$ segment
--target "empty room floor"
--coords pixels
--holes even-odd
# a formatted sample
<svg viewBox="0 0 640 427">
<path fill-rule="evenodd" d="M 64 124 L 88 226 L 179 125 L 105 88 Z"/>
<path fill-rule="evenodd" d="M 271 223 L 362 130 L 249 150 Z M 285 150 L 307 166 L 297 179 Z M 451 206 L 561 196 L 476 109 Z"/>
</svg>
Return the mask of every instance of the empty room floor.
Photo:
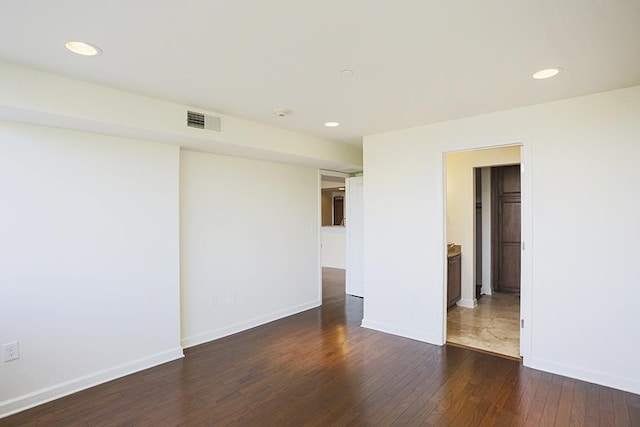
<svg viewBox="0 0 640 427">
<path fill-rule="evenodd" d="M 447 312 L 447 343 L 460 345 L 519 359 L 520 355 L 519 349 L 520 343 L 519 337 L 520 299 L 519 295 L 508 293 L 501 293 L 495 292 L 492 296 L 485 295 L 478 300 L 478 305 L 473 309 L 455 306 Z"/>
<path fill-rule="evenodd" d="M 343 270 L 323 269 L 323 306 L 208 343 L 185 349 L 184 358 L 133 374 L 48 403 L 0 420 L 0 426 L 246 426 L 417 426 L 422 425 L 467 426 L 487 425 L 578 426 L 601 425 L 624 426 L 640 425 L 640 396 L 527 368 L 517 361 L 452 346 L 437 346 L 360 327 L 364 299 L 345 295 Z"/>
</svg>

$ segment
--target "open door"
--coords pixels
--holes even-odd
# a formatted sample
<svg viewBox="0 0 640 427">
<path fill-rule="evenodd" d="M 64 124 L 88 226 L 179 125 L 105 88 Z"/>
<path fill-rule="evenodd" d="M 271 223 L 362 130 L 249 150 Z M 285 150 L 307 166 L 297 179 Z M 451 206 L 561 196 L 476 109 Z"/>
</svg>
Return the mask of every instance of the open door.
<svg viewBox="0 0 640 427">
<path fill-rule="evenodd" d="M 363 177 L 346 178 L 346 268 L 346 293 L 352 295 L 364 298 L 363 255 L 364 242 L 363 239 Z"/>
</svg>

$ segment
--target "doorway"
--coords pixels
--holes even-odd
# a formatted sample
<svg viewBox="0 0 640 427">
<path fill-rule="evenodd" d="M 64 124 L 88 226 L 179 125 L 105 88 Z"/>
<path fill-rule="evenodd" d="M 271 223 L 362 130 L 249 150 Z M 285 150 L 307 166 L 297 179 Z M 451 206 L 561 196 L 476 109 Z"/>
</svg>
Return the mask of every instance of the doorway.
<svg viewBox="0 0 640 427">
<path fill-rule="evenodd" d="M 342 275 L 346 269 L 346 232 L 344 224 L 345 218 L 344 206 L 346 194 L 345 181 L 348 176 L 339 176 L 344 174 L 340 174 L 323 171 L 320 176 L 320 225 L 319 229 L 320 245 L 320 265 L 322 269 L 326 268 L 342 270 Z"/>
<path fill-rule="evenodd" d="M 506 147 L 446 153 L 446 238 L 448 245 L 447 280 L 446 342 L 450 344 L 467 347 L 516 359 L 520 359 L 520 273 L 521 267 L 520 172 L 521 146 Z M 453 286 L 450 279 L 459 277 L 460 297 L 453 305 L 449 296 Z M 451 259 L 460 259 L 457 266 Z M 451 271 L 452 266 L 460 271 Z"/>
<path fill-rule="evenodd" d="M 345 292 L 350 295 L 364 298 L 363 258 L 363 176 L 354 177 L 344 173 L 320 170 L 319 175 L 319 237 L 320 255 L 319 259 L 320 271 L 320 295 L 322 295 L 322 277 L 328 274 L 338 275 L 342 274 L 346 283 Z"/>
</svg>

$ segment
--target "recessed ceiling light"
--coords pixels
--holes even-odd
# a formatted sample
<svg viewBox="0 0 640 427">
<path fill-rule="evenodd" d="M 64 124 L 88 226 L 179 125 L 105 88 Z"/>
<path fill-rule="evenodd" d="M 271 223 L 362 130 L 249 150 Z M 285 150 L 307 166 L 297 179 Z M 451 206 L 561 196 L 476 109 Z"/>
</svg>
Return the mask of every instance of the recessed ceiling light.
<svg viewBox="0 0 640 427">
<path fill-rule="evenodd" d="M 339 125 L 339 123 L 337 122 L 328 122 L 324 123 L 324 126 L 329 127 L 338 127 Z"/>
<path fill-rule="evenodd" d="M 339 187 L 338 190 L 340 191 L 344 191 L 345 189 L 345 187 Z"/>
<path fill-rule="evenodd" d="M 65 43 L 65 47 L 72 52 L 80 55 L 89 56 L 95 56 L 100 54 L 101 50 L 97 47 L 87 43 L 79 41 L 68 41 Z"/>
<path fill-rule="evenodd" d="M 354 71 L 350 69 L 345 69 L 341 71 L 342 76 L 347 77 L 352 77 L 354 75 Z"/>
<path fill-rule="evenodd" d="M 541 70 L 535 73 L 531 76 L 535 79 L 545 79 L 553 77 L 557 75 L 561 70 L 561 68 L 551 68 L 547 69 Z"/>
</svg>

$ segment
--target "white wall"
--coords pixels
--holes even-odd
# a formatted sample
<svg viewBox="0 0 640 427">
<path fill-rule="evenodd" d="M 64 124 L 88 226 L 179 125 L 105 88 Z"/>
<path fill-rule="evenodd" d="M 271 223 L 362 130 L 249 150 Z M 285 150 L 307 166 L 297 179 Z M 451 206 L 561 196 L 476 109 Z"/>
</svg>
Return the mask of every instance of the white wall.
<svg viewBox="0 0 640 427">
<path fill-rule="evenodd" d="M 334 268 L 345 269 L 346 249 L 346 230 L 344 226 L 329 226 L 321 228 L 321 236 L 322 248 L 321 252 L 322 256 L 322 266 Z"/>
<path fill-rule="evenodd" d="M 227 335 L 301 311 L 320 305 L 318 224 L 319 220 L 318 192 L 319 178 L 317 169 L 208 154 L 184 151 L 181 157 L 180 189 L 181 223 L 182 342 L 184 346 L 191 346 Z"/>
<path fill-rule="evenodd" d="M 178 193 L 179 147 L 36 126 L 0 122 L 0 315 L 0 344 L 15 341 L 20 343 L 20 359 L 0 365 L 0 416 L 138 370 L 181 357 L 179 321 L 179 197 Z"/>
<path fill-rule="evenodd" d="M 212 132 L 186 127 L 186 112 L 190 107 L 45 73 L 0 62 L 0 120 L 33 123 L 174 144 L 193 150 L 296 164 L 351 173 L 361 171 L 362 151 L 360 147 L 281 128 L 196 109 L 200 112 L 222 117 L 222 132 Z"/>
<path fill-rule="evenodd" d="M 592 95 L 366 137 L 364 143 L 364 160 L 367 176 L 365 188 L 365 276 L 367 291 L 363 325 L 438 344 L 444 343 L 444 220 L 443 160 L 444 152 L 514 143 L 523 143 L 523 230 L 526 246 L 523 257 L 523 314 L 526 322 L 524 363 L 529 366 L 634 392 L 640 394 L 640 370 L 637 363 L 638 345 L 637 317 L 633 306 L 640 298 L 636 265 L 640 238 L 640 193 L 637 188 L 640 177 L 637 161 L 640 156 L 640 86 Z M 387 221 L 399 211 L 404 217 L 390 228 Z"/>
<path fill-rule="evenodd" d="M 226 216 L 222 227 L 227 253 L 215 239 L 206 242 L 205 252 L 183 254 L 182 262 L 201 266 L 201 256 L 220 253 L 220 260 L 229 262 L 214 283 L 221 286 L 215 320 L 196 304 L 188 318 L 186 343 L 209 339 L 319 304 L 318 168 L 354 172 L 361 170 L 361 148 L 289 130 L 222 115 L 222 133 L 187 128 L 185 120 L 188 107 L 0 62 L 0 117 L 2 134 L 0 158 L 0 344 L 19 340 L 23 355 L 19 361 L 0 364 L 0 415 L 180 356 L 179 235 L 179 147 L 274 162 L 247 161 L 211 156 L 211 163 L 229 173 L 202 172 L 224 182 L 194 187 L 206 200 L 187 194 L 202 207 L 214 211 L 212 189 L 243 208 Z M 243 280 L 256 276 L 260 287 L 235 287 Z M 199 229 L 206 236 L 219 235 L 211 223 Z M 195 272 L 207 280 L 217 273 L 204 268 Z M 268 195 L 273 204 L 266 208 L 259 202 Z M 192 184 L 200 181 L 187 170 L 186 176 Z M 273 187 L 258 195 L 264 181 Z M 243 193 L 230 190 L 239 184 Z M 278 201 L 288 206 L 277 211 Z M 233 302 L 226 307 L 231 289 Z"/>
<path fill-rule="evenodd" d="M 447 233 L 446 240 L 462 245 L 461 299 L 457 305 L 473 308 L 476 304 L 475 291 L 475 275 L 474 262 L 475 258 L 474 229 L 475 219 L 474 168 L 495 165 L 515 164 L 520 162 L 520 146 L 489 149 L 448 153 L 446 157 L 447 193 Z"/>
</svg>

